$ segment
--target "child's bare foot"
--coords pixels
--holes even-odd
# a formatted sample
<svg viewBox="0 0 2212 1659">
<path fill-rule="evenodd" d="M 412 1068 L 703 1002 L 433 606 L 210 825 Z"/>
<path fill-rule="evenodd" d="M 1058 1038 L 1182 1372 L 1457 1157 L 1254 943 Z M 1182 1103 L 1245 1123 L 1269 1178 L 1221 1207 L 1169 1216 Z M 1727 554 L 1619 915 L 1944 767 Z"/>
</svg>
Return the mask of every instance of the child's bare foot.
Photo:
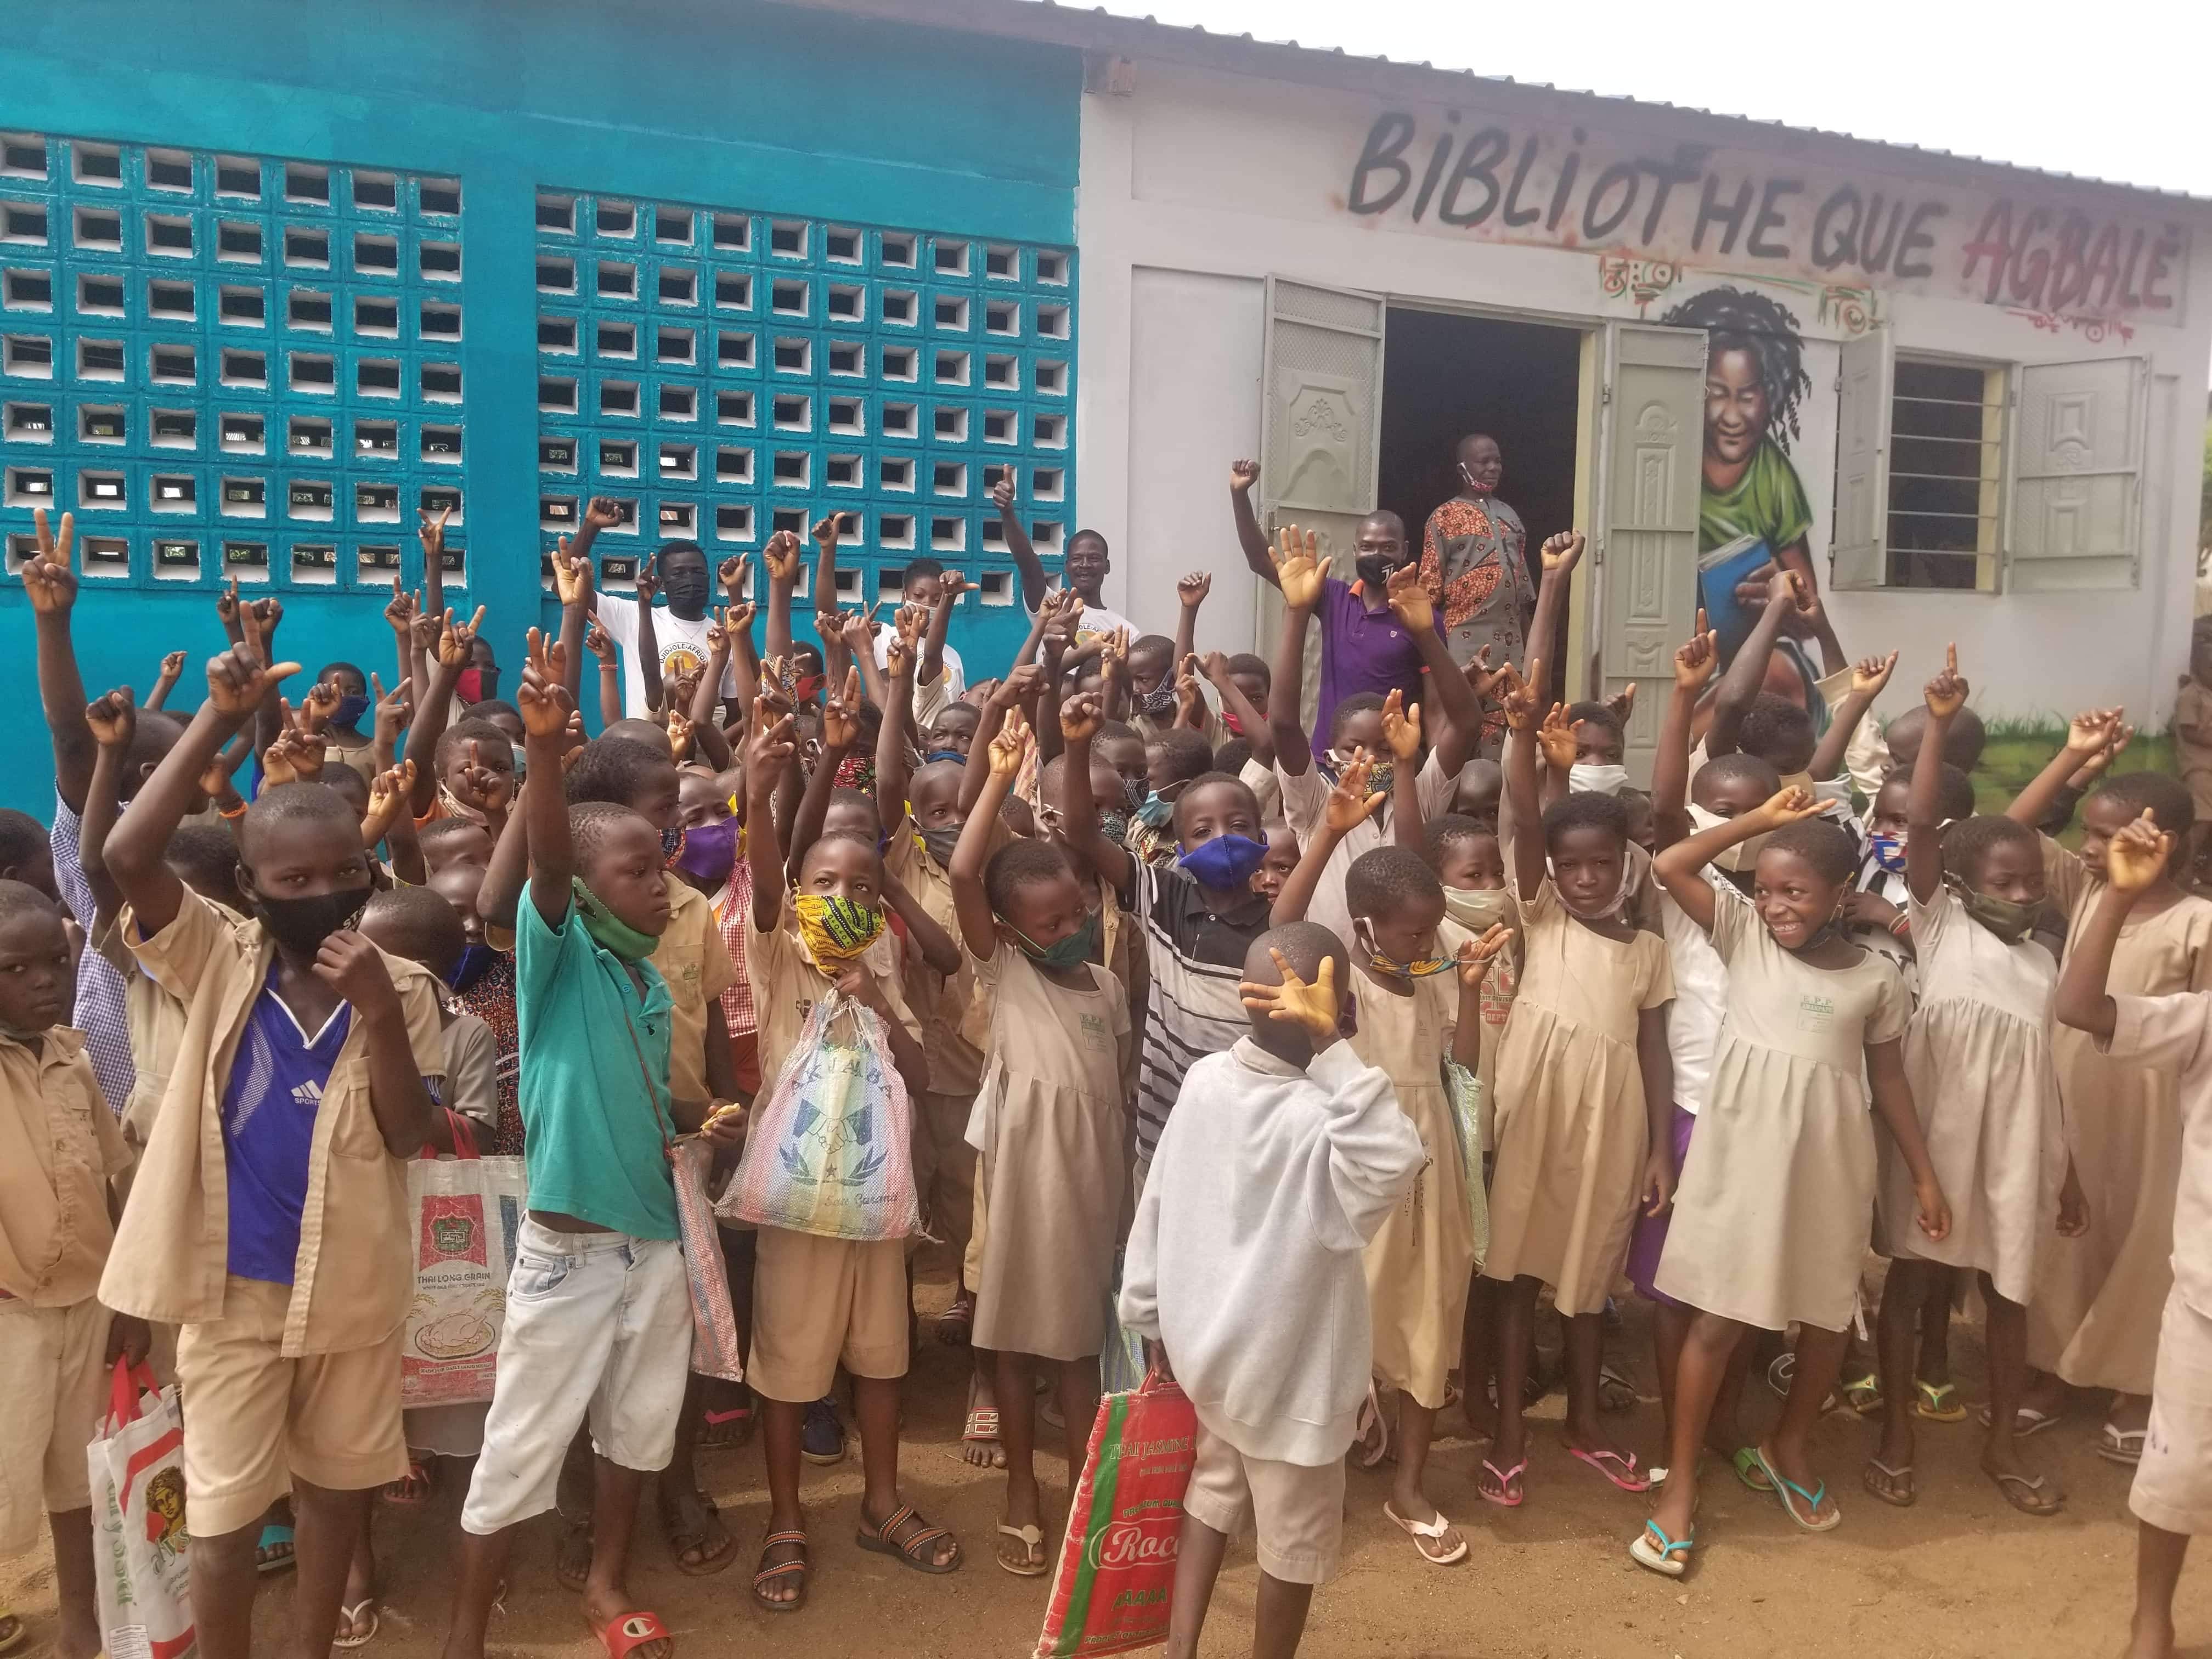
<svg viewBox="0 0 2212 1659">
<path fill-rule="evenodd" d="M 104 1645 L 94 1610 L 86 1608 L 65 1609 L 62 1615 L 58 1637 L 60 1652 L 65 1659 L 96 1659 Z M 8 1643 L 6 1627 L 12 1626 L 19 1633 L 22 1626 L 11 1617 L 0 1617 L 0 1644 Z"/>
<path fill-rule="evenodd" d="M 1477 1492 L 1485 1500 L 1506 1507 L 1518 1507 L 1524 1499 L 1527 1466 L 1525 1424 L 1515 1417 L 1500 1414 L 1492 1452 L 1480 1465 L 1476 1474 Z"/>
<path fill-rule="evenodd" d="M 1879 1448 L 1863 1470 L 1863 1483 L 1869 1494 L 1894 1507 L 1911 1507 L 1917 1499 L 1913 1460 L 1916 1455 L 1916 1438 L 1906 1413 L 1902 1411 L 1887 1413 Z"/>
<path fill-rule="evenodd" d="M 1464 1417 L 1471 1437 L 1477 1441 L 1486 1441 L 1494 1438 L 1499 1414 L 1491 1397 L 1487 1382 L 1468 1389 L 1462 1402 Z"/>
<path fill-rule="evenodd" d="M 1449 1522 L 1417 1483 L 1409 1486 L 1402 1480 L 1394 1484 L 1393 1495 L 1385 1506 L 1386 1517 L 1408 1534 L 1424 1559 L 1436 1565 L 1451 1565 L 1464 1559 L 1469 1551 L 1467 1540 L 1458 1528 Z"/>
<path fill-rule="evenodd" d="M 2175 1659 L 2174 1629 L 2170 1616 L 2162 1619 L 2148 1618 L 2139 1613 L 2133 1620 L 2130 1642 L 2123 1659 Z"/>
<path fill-rule="evenodd" d="M 629 1593 L 624 1584 L 586 1584 L 583 1598 L 583 1613 L 588 1626 L 595 1637 L 602 1637 L 616 1621 L 652 1617 Z M 676 1647 L 673 1638 L 664 1633 L 637 1644 L 626 1650 L 625 1659 L 672 1659 Z"/>
</svg>

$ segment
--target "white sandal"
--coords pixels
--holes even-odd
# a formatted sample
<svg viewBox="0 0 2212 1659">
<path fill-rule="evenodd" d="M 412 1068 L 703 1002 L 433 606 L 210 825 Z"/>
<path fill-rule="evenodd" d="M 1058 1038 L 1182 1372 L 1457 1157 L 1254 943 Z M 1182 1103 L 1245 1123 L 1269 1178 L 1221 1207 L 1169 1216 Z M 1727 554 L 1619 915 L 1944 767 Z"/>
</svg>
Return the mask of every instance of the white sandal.
<svg viewBox="0 0 2212 1659">
<path fill-rule="evenodd" d="M 353 1650 L 366 1646 L 375 1638 L 380 1626 L 380 1610 L 377 1604 L 377 1597 L 372 1595 L 349 1606 L 341 1606 L 340 1622 L 347 1632 L 333 1637 L 332 1646 L 338 1649 Z M 366 1630 L 357 1634 L 353 1633 L 364 1608 L 368 1611 L 368 1623 Z"/>
<path fill-rule="evenodd" d="M 2093 1449 L 2100 1457 L 2124 1466 L 2135 1467 L 2139 1465 L 2147 1438 L 2147 1430 L 2121 1431 L 2108 1421 L 2102 1427 L 2098 1443 Z"/>
<path fill-rule="evenodd" d="M 1455 1565 L 1468 1555 L 1468 1545 L 1463 1535 L 1451 1553 L 1440 1554 L 1433 1553 L 1430 1544 L 1441 1540 L 1453 1524 L 1439 1511 L 1435 1521 L 1425 1523 L 1411 1521 L 1399 1515 L 1387 1499 L 1382 1508 L 1386 1517 L 1413 1538 L 1418 1551 L 1429 1564 L 1442 1566 Z"/>
</svg>

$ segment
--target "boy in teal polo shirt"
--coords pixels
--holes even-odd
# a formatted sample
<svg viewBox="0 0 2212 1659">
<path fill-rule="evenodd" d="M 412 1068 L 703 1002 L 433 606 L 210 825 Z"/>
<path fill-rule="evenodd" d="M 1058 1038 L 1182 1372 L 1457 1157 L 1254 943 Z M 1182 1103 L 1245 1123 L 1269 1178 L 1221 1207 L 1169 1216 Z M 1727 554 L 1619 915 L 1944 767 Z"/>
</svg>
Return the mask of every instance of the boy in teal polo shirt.
<svg viewBox="0 0 2212 1659">
<path fill-rule="evenodd" d="M 483 1447 L 464 1508 L 461 1580 L 445 1654 L 481 1656 L 489 1612 L 504 1578 L 513 1528 L 554 1506 L 560 1466 L 568 1444 L 587 1417 L 597 1455 L 592 1562 L 583 1591 L 585 1618 L 613 1659 L 669 1659 L 674 1643 L 656 1615 L 636 1608 L 624 1584 L 629 1543 L 644 1474 L 668 1465 L 689 1372 L 690 1310 L 667 1148 L 676 1131 L 702 1127 L 703 1103 L 672 1102 L 669 1092 L 670 994 L 648 959 L 672 914 L 659 832 L 635 811 L 604 802 L 568 805 L 562 786 L 570 698 L 562 684 L 561 651 L 534 630 L 519 699 L 530 763 L 521 799 L 532 873 L 515 926 L 522 1114 L 531 1200 L 511 1279 Z M 726 1116 L 707 1127 L 715 1139 L 737 1139 L 737 1120 Z"/>
</svg>

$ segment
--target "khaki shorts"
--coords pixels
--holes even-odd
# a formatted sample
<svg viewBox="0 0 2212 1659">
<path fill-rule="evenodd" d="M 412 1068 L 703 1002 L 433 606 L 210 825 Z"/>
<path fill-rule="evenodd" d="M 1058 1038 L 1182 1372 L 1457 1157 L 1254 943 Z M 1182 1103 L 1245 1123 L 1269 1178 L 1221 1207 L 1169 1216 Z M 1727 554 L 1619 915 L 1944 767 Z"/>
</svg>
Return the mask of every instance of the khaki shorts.
<svg viewBox="0 0 2212 1659">
<path fill-rule="evenodd" d="M 793 1403 L 813 1401 L 830 1393 L 840 1362 L 854 1376 L 885 1380 L 904 1376 L 908 1365 L 908 1291 L 903 1239 L 861 1242 L 832 1239 L 763 1225 L 757 1231 L 751 1353 L 747 1364 L 747 1382 L 767 1399 Z"/>
<path fill-rule="evenodd" d="M 1196 1431 L 1194 1465 L 1184 1499 L 1185 1514 L 1233 1540 L 1241 1534 L 1249 1517 L 1255 1525 L 1258 1563 L 1266 1574 L 1285 1583 L 1317 1586 L 1334 1576 L 1341 1548 L 1346 1490 L 1345 1462 L 1341 1458 L 1316 1468 L 1251 1457 L 1210 1431 L 1201 1419 Z"/>
<path fill-rule="evenodd" d="M 2189 1306 L 2178 1288 L 2169 1293 L 2162 1318 L 2151 1407 L 2143 1449 L 2130 1494 L 2130 1507 L 2138 1519 L 2162 1530 L 2190 1535 L 2212 1534 L 2212 1321 Z"/>
<path fill-rule="evenodd" d="M 176 1363 L 185 1416 L 185 1463 L 188 1511 L 195 1536 L 213 1537 L 245 1529 L 297 1479 L 331 1490 L 362 1490 L 403 1479 L 409 1469 L 400 1404 L 400 1328 L 374 1346 L 337 1353 L 285 1358 L 280 1349 L 292 1286 L 232 1277 L 226 1281 L 223 1318 L 181 1328 Z"/>
<path fill-rule="evenodd" d="M 37 1547 L 41 1516 L 87 1509 L 90 1504 L 86 1453 L 106 1404 L 110 1375 L 105 1355 L 112 1314 L 92 1297 L 64 1308 L 38 1308 L 23 1300 L 0 1299 L 0 1560 L 27 1554 Z"/>
</svg>

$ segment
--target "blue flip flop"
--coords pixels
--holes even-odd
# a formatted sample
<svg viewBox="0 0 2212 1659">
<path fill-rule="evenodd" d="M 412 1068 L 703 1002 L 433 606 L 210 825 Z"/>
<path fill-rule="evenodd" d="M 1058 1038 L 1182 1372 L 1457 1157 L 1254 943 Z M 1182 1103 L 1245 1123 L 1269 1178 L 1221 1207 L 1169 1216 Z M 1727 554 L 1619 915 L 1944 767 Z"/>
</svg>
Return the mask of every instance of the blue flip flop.
<svg viewBox="0 0 2212 1659">
<path fill-rule="evenodd" d="M 1655 1521 L 1646 1520 L 1644 1532 L 1631 1542 L 1629 1554 L 1641 1566 L 1670 1578 L 1680 1578 L 1686 1571 L 1686 1560 L 1679 1559 L 1695 1547 L 1695 1526 L 1682 1540 L 1671 1540 Z"/>
<path fill-rule="evenodd" d="M 1762 1447 L 1758 1452 L 1758 1465 L 1774 1484 L 1775 1493 L 1790 1520 L 1798 1528 L 1809 1533 L 1824 1533 L 1841 1524 L 1840 1506 L 1832 1509 L 1826 1522 L 1815 1522 L 1807 1517 L 1816 1512 L 1826 1492 L 1824 1480 L 1810 1492 L 1784 1476 L 1766 1456 Z M 1805 1503 L 1805 1514 L 1802 1516 L 1791 1500 L 1792 1493 Z"/>
<path fill-rule="evenodd" d="M 295 1565 L 295 1553 L 291 1552 L 295 1543 L 295 1529 L 292 1526 L 272 1523 L 263 1526 L 257 1545 L 257 1553 L 282 1546 L 287 1547 L 289 1553 L 280 1558 L 257 1561 L 257 1572 L 265 1575 L 289 1570 Z"/>
</svg>

